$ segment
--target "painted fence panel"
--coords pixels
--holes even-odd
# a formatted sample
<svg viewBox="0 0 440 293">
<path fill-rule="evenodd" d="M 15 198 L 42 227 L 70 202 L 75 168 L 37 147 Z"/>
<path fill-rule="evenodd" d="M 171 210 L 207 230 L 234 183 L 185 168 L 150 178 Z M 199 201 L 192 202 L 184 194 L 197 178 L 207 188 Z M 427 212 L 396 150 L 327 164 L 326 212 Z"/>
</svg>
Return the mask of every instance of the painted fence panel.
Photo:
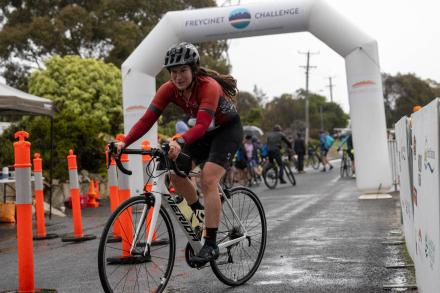
<svg viewBox="0 0 440 293">
<path fill-rule="evenodd" d="M 420 110 L 412 114 L 412 139 L 413 161 L 413 174 L 414 230 L 416 239 L 414 260 L 418 288 L 420 293 L 433 292 L 439 292 L 440 284 L 440 208 L 439 192 L 440 190 L 439 183 L 439 99 L 436 99 Z"/>
<path fill-rule="evenodd" d="M 403 117 L 396 123 L 395 128 L 397 148 L 397 174 L 399 178 L 400 186 L 400 199 L 402 212 L 403 226 L 405 237 L 406 245 L 410 255 L 414 261 L 415 249 L 414 217 L 414 203 L 412 195 L 413 180 L 412 179 L 412 151 L 410 147 L 411 130 L 410 129 L 410 119 L 407 117 Z"/>
</svg>

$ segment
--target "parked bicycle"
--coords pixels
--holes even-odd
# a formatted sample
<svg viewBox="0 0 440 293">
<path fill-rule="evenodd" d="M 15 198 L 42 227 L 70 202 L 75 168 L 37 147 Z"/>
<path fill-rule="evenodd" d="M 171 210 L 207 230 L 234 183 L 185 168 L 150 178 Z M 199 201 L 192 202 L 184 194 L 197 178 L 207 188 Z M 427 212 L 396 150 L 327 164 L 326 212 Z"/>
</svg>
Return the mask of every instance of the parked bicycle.
<svg viewBox="0 0 440 293">
<path fill-rule="evenodd" d="M 352 163 L 347 150 L 343 148 L 343 152 L 341 161 L 340 172 L 340 176 L 343 177 L 347 176 L 348 177 L 352 177 L 353 175 Z"/>
<path fill-rule="evenodd" d="M 305 159 L 305 166 L 312 166 L 313 169 L 318 170 L 321 162 L 321 158 L 318 150 L 317 147 L 315 147 L 309 146 L 308 151 L 307 157 Z"/>
<path fill-rule="evenodd" d="M 279 167 L 275 161 L 272 164 L 268 161 L 265 165 L 263 169 L 263 179 L 266 186 L 270 189 L 275 189 L 278 183 L 279 175 Z M 296 185 L 296 181 L 292 168 L 293 168 L 293 164 L 292 160 L 290 156 L 286 156 L 283 160 L 283 164 L 284 172 L 285 175 L 288 179 L 290 183 L 294 186 Z"/>
<path fill-rule="evenodd" d="M 170 217 L 174 217 L 188 240 L 185 250 L 185 260 L 190 267 L 200 269 L 210 266 L 219 280 L 230 286 L 238 286 L 248 281 L 257 270 L 264 255 L 267 235 L 266 219 L 263 207 L 256 194 L 244 187 L 225 189 L 219 186 L 222 208 L 220 224 L 218 230 L 217 243 L 220 250 L 219 258 L 199 268 L 191 259 L 202 247 L 202 239 L 203 224 L 193 222 L 192 215 L 189 220 L 185 214 L 192 210 L 180 200 L 176 201 L 180 197 L 168 191 L 169 174 L 173 173 L 182 176 L 188 176 L 178 169 L 173 161 L 169 160 L 167 155 L 169 148 L 169 144 L 163 144 L 161 149 L 152 148 L 151 150 L 129 149 L 121 150 L 125 154 L 148 155 L 152 156 L 151 165 L 146 170 L 154 170 L 150 175 L 154 182 L 152 191 L 132 197 L 121 204 L 112 214 L 108 220 L 102 233 L 98 251 L 98 267 L 100 280 L 105 292 L 162 292 L 170 279 L 174 264 L 176 251 L 176 241 L 173 224 Z M 116 162 L 119 169 L 126 174 L 130 175 L 132 171 L 128 171 L 118 158 Z M 118 231 L 123 241 L 114 243 L 112 234 Z M 109 155 L 116 153 L 115 144 L 109 144 Z"/>
</svg>

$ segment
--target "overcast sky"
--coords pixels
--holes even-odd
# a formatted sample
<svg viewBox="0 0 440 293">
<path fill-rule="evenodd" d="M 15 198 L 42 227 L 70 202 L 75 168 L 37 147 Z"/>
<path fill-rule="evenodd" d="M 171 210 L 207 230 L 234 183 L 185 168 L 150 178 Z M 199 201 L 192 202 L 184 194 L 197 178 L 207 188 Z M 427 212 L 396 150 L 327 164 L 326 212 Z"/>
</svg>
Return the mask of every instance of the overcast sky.
<svg viewBox="0 0 440 293">
<path fill-rule="evenodd" d="M 304 69 L 298 67 L 306 64 L 306 56 L 298 53 L 308 51 L 320 53 L 311 57 L 311 65 L 318 67 L 311 70 L 309 85 L 310 90 L 326 96 L 330 101 L 329 81 L 327 77 L 331 76 L 335 85 L 333 92 L 334 101 L 340 104 L 347 113 L 349 111 L 344 59 L 322 42 L 308 32 L 235 39 L 230 40 L 229 56 L 232 66 L 232 73 L 237 79 L 240 90 L 252 91 L 255 83 L 271 98 L 286 93 L 293 93 L 296 89 L 305 87 L 305 78 Z M 368 0 L 363 1 L 355 0 L 327 0 L 333 7 L 347 17 L 353 24 L 378 41 L 381 71 L 392 74 L 411 72 L 424 79 L 429 78 L 440 82 L 440 0 Z M 241 4 L 268 1 L 266 0 L 241 0 Z M 223 4 L 225 0 L 216 0 L 219 5 Z M 239 2 L 232 0 L 233 4 Z"/>
</svg>

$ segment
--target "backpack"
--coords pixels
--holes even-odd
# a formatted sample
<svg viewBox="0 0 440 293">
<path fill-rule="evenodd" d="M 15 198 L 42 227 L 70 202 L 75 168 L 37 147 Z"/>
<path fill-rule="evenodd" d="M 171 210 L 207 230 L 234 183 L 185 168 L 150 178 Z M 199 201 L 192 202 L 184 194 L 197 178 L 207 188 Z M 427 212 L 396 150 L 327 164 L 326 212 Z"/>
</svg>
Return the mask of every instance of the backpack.
<svg viewBox="0 0 440 293">
<path fill-rule="evenodd" d="M 326 135 L 325 138 L 325 147 L 327 150 L 330 149 L 334 142 L 334 140 L 332 136 L 328 135 Z"/>
</svg>

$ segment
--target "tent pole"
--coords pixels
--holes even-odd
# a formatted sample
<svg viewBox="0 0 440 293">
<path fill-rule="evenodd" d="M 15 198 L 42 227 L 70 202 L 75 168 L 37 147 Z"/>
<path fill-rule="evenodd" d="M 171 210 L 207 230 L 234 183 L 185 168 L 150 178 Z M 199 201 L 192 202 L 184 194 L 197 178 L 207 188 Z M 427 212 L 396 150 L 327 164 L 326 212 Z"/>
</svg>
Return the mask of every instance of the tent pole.
<svg viewBox="0 0 440 293">
<path fill-rule="evenodd" d="M 50 140 L 50 148 L 51 146 L 50 153 L 50 171 L 49 176 L 50 186 L 49 190 L 50 202 L 49 219 L 53 218 L 52 217 L 52 194 L 53 174 L 53 147 L 54 127 L 54 119 L 55 118 L 51 117 L 51 124 L 50 129 L 51 127 Z"/>
</svg>

